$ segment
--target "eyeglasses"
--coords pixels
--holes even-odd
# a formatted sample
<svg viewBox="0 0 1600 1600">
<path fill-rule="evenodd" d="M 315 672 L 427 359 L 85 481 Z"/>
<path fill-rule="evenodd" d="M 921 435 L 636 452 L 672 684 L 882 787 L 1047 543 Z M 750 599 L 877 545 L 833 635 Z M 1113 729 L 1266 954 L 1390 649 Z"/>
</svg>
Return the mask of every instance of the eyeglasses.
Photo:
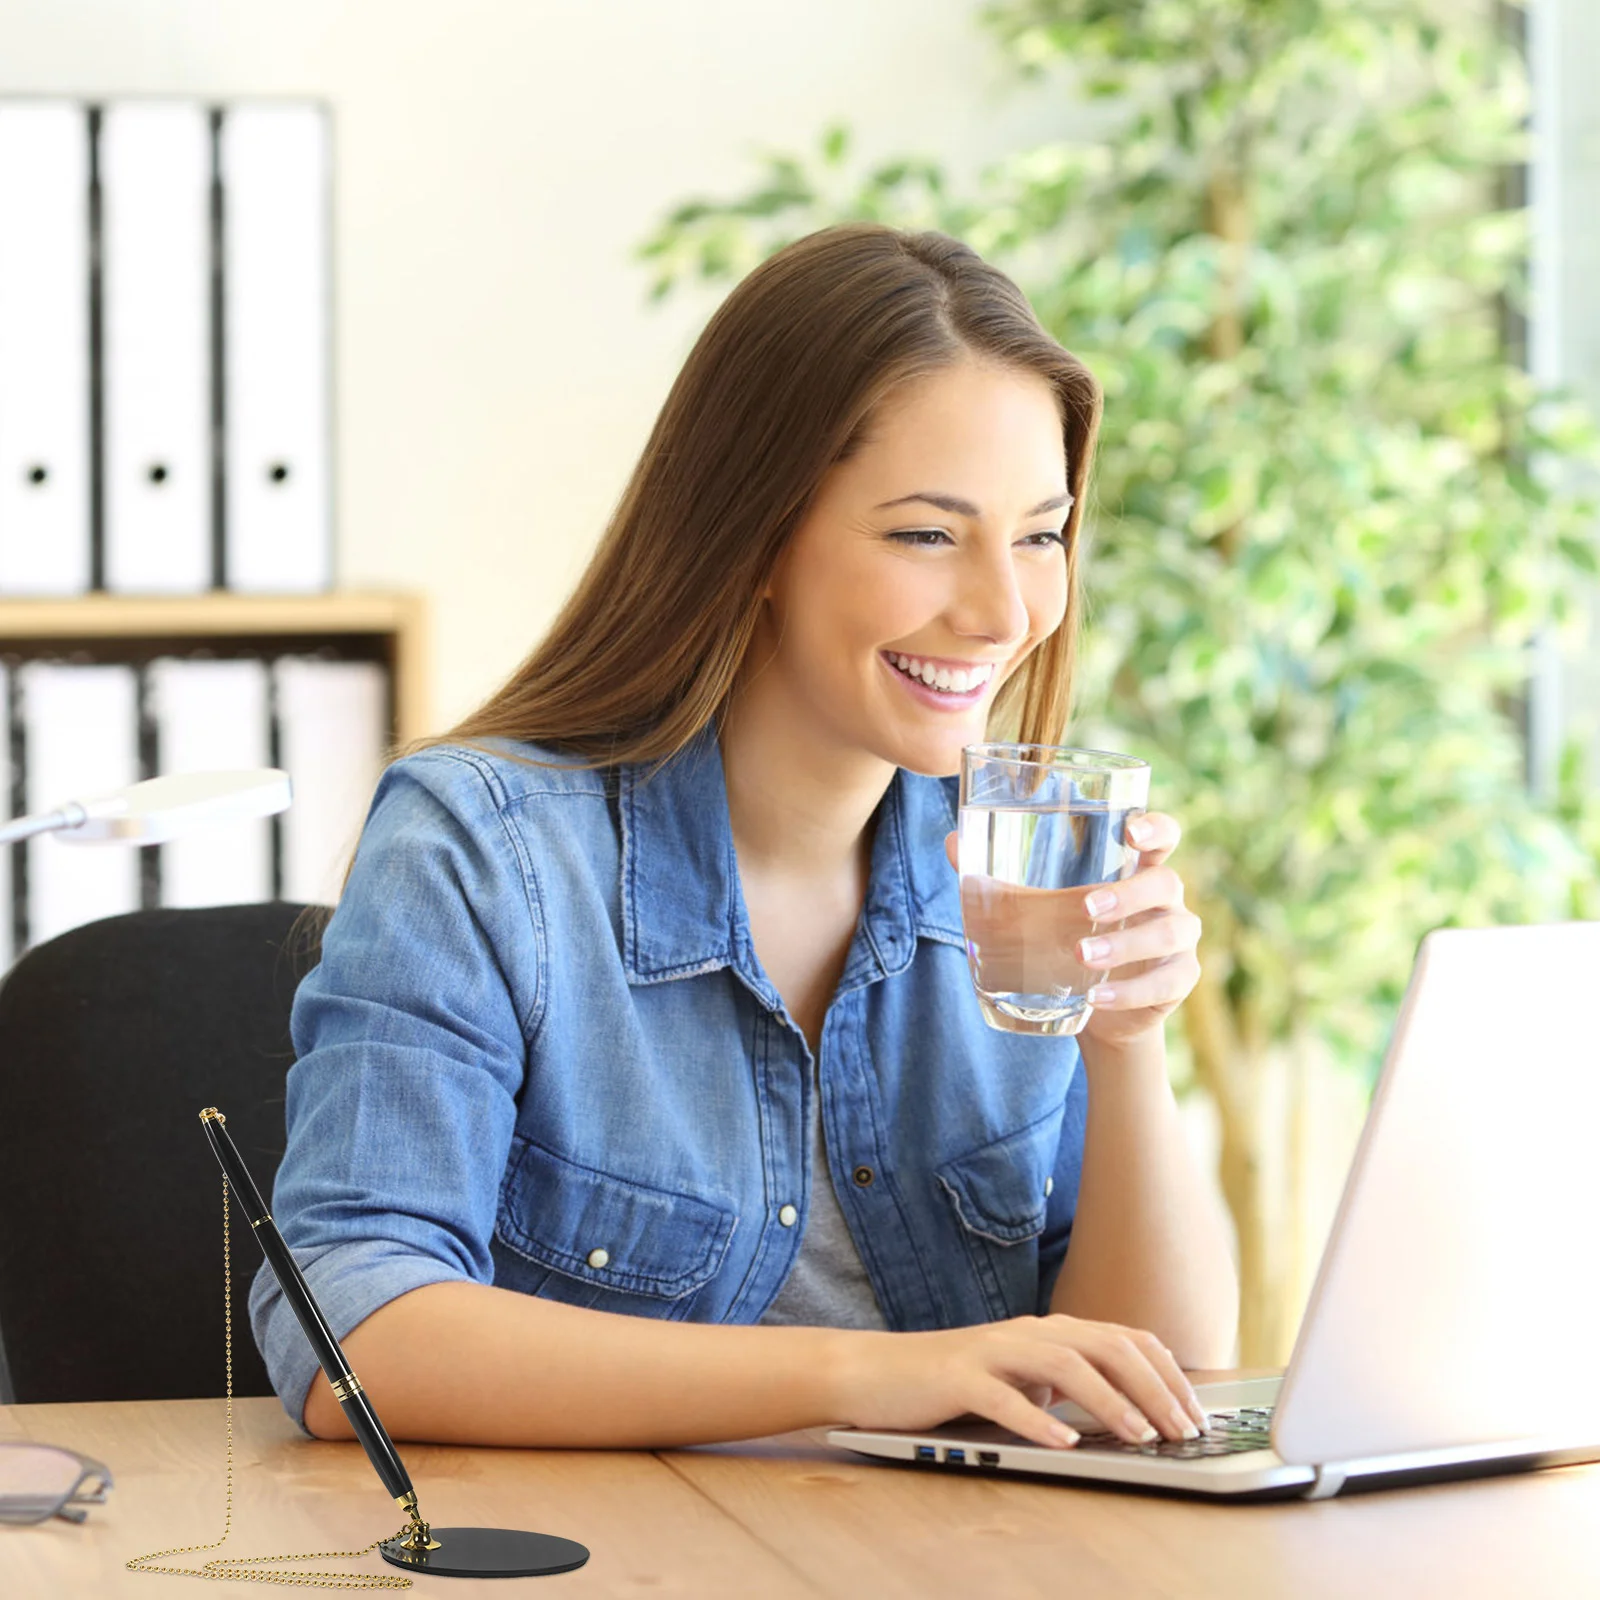
<svg viewBox="0 0 1600 1600">
<path fill-rule="evenodd" d="M 105 1503 L 106 1494 L 113 1483 L 111 1472 L 102 1464 L 65 1448 L 24 1442 L 0 1441 L 0 1525 L 39 1523 L 56 1516 L 77 1524 L 86 1521 L 84 1506 Z"/>
</svg>

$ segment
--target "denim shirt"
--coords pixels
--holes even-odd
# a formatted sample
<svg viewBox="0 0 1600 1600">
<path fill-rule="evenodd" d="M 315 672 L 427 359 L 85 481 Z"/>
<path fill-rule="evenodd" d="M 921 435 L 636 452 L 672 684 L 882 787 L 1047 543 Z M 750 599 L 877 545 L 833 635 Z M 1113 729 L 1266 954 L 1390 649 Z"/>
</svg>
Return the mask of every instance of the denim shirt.
<svg viewBox="0 0 1600 1600">
<path fill-rule="evenodd" d="M 430 749 L 392 764 L 379 785 L 346 890 L 325 932 L 320 963 L 297 992 L 286 1100 L 287 1146 L 271 1210 L 338 1337 L 396 1296 L 432 1282 L 467 1279 L 592 1308 L 663 1319 L 755 1324 L 773 1301 L 796 1257 L 815 1185 L 831 1182 L 890 1329 L 934 1330 L 1047 1311 L 1074 1217 L 1087 1105 L 1075 1040 L 1004 1035 L 982 1021 L 965 964 L 957 884 L 942 843 L 955 821 L 955 782 L 897 771 L 877 813 L 867 897 L 822 1029 L 817 1061 L 758 960 L 740 888 L 718 744 L 709 730 L 663 768 L 582 769 L 534 746 Z M 253 1329 L 284 1407 L 299 1422 L 316 1361 L 265 1265 L 249 1295 Z M 807 1132 L 818 1083 L 830 1170 L 815 1171 Z"/>
</svg>

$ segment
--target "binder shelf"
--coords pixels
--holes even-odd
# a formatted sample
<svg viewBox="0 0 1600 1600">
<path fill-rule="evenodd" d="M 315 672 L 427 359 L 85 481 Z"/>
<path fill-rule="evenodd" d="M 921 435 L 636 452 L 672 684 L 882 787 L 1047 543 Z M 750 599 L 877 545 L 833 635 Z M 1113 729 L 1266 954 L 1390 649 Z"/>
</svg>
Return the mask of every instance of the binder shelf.
<svg viewBox="0 0 1600 1600">
<path fill-rule="evenodd" d="M 333 586 L 332 289 L 332 117 L 324 103 L 276 98 L 211 103 L 190 97 L 126 96 L 104 101 L 0 94 L 0 594 L 32 598 L 104 591 L 126 595 L 203 595 L 214 588 L 261 596 L 324 593 Z"/>
<path fill-rule="evenodd" d="M 424 603 L 419 596 L 362 592 L 273 597 L 217 592 L 195 596 L 145 598 L 95 594 L 65 599 L 0 600 L 0 656 L 24 659 L 46 657 L 140 664 L 168 655 L 202 652 L 222 658 L 315 654 L 378 662 L 387 669 L 391 686 L 391 722 L 394 741 L 401 745 L 430 731 Z"/>
<path fill-rule="evenodd" d="M 140 908 L 240 903 L 273 898 L 332 904 L 388 750 L 428 732 L 423 603 L 411 596 L 367 592 L 270 597 L 216 592 L 191 597 L 136 597 L 93 594 L 71 599 L 0 600 L 0 792 L 15 815 L 167 772 L 223 767 L 283 766 L 295 784 L 295 804 L 286 816 L 245 822 L 142 851 L 79 851 L 35 839 L 0 850 L 0 970 L 29 947 L 88 920 Z"/>
</svg>

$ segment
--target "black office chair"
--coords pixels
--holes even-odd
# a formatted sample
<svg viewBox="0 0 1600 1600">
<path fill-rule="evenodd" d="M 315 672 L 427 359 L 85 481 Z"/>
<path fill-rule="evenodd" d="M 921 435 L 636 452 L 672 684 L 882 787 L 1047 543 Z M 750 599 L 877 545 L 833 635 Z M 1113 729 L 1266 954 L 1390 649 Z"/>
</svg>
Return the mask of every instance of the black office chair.
<svg viewBox="0 0 1600 1600">
<path fill-rule="evenodd" d="M 316 960 L 319 924 L 294 904 L 135 912 L 79 927 L 25 954 L 0 984 L 0 1338 L 16 1403 L 200 1397 L 223 1393 L 222 1177 L 197 1116 L 203 1106 L 218 1105 L 261 1190 L 268 1195 L 284 1148 L 284 1077 L 293 1057 L 287 1022 L 294 989 Z M 261 1255 L 237 1206 L 232 1208 L 234 1389 L 240 1395 L 272 1393 L 247 1322 L 246 1297 Z"/>
</svg>

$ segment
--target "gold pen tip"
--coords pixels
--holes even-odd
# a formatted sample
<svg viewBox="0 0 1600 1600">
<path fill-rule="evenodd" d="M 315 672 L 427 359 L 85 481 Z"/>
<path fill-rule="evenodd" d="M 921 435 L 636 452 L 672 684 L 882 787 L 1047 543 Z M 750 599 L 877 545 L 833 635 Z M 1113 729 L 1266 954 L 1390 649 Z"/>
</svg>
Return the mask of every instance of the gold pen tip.
<svg viewBox="0 0 1600 1600">
<path fill-rule="evenodd" d="M 201 1120 L 213 1120 L 223 1124 L 226 1120 L 222 1113 L 215 1107 L 206 1107 L 199 1114 Z"/>
</svg>

